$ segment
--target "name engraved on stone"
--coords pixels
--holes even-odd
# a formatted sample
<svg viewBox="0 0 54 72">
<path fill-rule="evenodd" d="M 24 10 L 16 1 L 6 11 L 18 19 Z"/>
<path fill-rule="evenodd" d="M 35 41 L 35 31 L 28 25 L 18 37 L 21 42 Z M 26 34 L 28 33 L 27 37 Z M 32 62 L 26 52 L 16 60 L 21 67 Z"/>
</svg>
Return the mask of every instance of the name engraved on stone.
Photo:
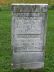
<svg viewBox="0 0 54 72">
<path fill-rule="evenodd" d="M 15 20 L 15 32 L 16 34 L 14 35 L 19 34 L 41 34 L 42 24 L 42 17 L 38 17 L 37 19 L 33 17 L 28 18 L 30 17 L 16 17 Z"/>
</svg>

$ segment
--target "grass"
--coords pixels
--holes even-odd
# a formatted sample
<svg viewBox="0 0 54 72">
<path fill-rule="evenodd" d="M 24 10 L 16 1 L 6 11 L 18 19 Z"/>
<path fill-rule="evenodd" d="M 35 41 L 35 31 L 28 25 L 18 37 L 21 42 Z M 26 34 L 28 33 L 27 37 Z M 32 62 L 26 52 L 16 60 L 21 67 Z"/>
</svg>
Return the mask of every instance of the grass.
<svg viewBox="0 0 54 72">
<path fill-rule="evenodd" d="M 9 5 L 8 4 L 10 5 L 12 3 L 47 3 L 51 5 L 54 5 L 54 0 L 0 0 L 0 4 L 2 5 L 3 4 Z"/>
<path fill-rule="evenodd" d="M 0 11 L 0 72 L 28 72 L 28 70 L 25 70 L 21 69 L 23 70 L 13 71 L 11 68 L 11 11 L 9 10 L 5 10 L 4 6 L 2 9 L 2 11 Z M 49 10 L 48 13 L 48 25 L 47 29 L 48 27 L 47 32 L 47 39 L 45 53 L 45 64 L 44 71 L 42 72 L 54 72 L 54 10 Z M 33 72 L 35 72 L 34 70 Z M 7 7 L 7 9 L 8 9 L 8 8 Z"/>
<path fill-rule="evenodd" d="M 54 72 L 54 10 L 49 10 L 48 13 L 48 27 L 47 36 L 46 49 L 46 53 L 45 64 L 46 72 Z"/>
<path fill-rule="evenodd" d="M 11 15 L 9 11 L 2 10 L 1 12 L 0 10 L 0 72 L 11 72 L 10 69 L 11 69 L 10 65 L 11 59 L 11 48 L 10 41 L 10 37 L 11 33 L 10 35 L 11 30 L 10 32 L 11 22 L 11 18 L 10 20 L 11 16 Z"/>
</svg>

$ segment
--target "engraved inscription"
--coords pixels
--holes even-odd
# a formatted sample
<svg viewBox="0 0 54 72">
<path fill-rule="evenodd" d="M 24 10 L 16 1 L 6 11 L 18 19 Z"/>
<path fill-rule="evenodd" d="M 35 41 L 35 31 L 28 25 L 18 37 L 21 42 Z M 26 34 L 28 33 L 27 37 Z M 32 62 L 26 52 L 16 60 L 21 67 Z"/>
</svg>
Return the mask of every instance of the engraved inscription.
<svg viewBox="0 0 54 72">
<path fill-rule="evenodd" d="M 37 17 L 37 20 L 35 16 L 34 18 L 32 17 L 28 18 L 30 17 L 16 17 L 15 20 L 15 33 L 18 34 L 41 34 L 42 24 L 42 17 Z"/>
<path fill-rule="evenodd" d="M 14 43 L 16 48 L 15 49 L 16 53 L 18 51 L 42 51 L 43 42 L 41 38 L 19 38 L 14 42 L 16 43 Z"/>
</svg>

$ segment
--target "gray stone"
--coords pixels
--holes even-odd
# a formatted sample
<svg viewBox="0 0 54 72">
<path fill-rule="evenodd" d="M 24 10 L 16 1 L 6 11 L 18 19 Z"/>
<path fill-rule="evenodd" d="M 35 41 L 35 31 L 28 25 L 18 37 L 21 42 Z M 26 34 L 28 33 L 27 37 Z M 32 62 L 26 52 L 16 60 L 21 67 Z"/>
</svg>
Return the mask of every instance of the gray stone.
<svg viewBox="0 0 54 72">
<path fill-rule="evenodd" d="M 18 53 L 13 53 L 13 67 L 19 68 L 16 66 L 19 65 L 21 69 L 22 68 L 26 68 L 25 67 L 28 69 L 31 68 L 32 67 L 35 68 L 33 66 L 35 65 L 37 68 L 37 65 L 34 64 L 39 64 L 39 65 L 42 64 L 41 66 L 43 66 L 44 62 L 43 64 L 44 56 L 44 53 L 42 52 L 16 52 Z M 27 67 L 27 65 L 28 65 L 28 66 Z M 30 67 L 30 66 L 31 66 L 31 67 Z"/>
<path fill-rule="evenodd" d="M 35 69 L 44 67 L 44 48 L 46 40 L 46 34 L 47 20 L 47 9 L 48 11 L 47 7 L 48 9 L 48 4 L 12 4 L 12 33 L 11 31 L 12 35 L 11 33 L 12 38 L 11 41 L 13 52 L 13 67 L 16 68 L 32 69 Z"/>
</svg>

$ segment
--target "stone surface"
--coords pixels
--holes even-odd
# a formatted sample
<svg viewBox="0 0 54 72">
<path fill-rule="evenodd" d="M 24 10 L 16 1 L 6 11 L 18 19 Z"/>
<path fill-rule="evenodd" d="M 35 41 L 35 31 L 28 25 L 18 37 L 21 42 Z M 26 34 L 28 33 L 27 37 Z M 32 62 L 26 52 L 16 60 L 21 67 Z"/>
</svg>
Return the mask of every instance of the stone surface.
<svg viewBox="0 0 54 72">
<path fill-rule="evenodd" d="M 28 69 L 34 67 L 32 68 L 37 68 L 39 65 L 39 67 L 43 67 L 44 63 L 43 64 L 44 58 L 44 53 L 42 52 L 16 52 L 18 53 L 13 53 L 13 60 L 14 66 L 13 64 L 14 68 L 16 67 L 17 69 L 19 65 L 20 68 L 27 68 Z M 41 64 L 42 64 L 42 65 L 41 66 Z M 18 66 L 17 67 L 17 65 L 18 65 Z"/>
<path fill-rule="evenodd" d="M 14 50 L 15 52 L 22 51 L 42 51 L 43 41 L 41 38 L 20 38 L 16 39 L 16 40 L 14 44 Z"/>
<path fill-rule="evenodd" d="M 12 42 L 11 42 L 13 50 L 13 67 L 16 68 L 25 68 L 29 69 L 42 68 L 44 65 L 44 49 L 46 36 L 46 32 L 47 20 L 46 22 L 47 18 L 47 9 L 48 5 L 46 4 L 12 4 Z"/>
<path fill-rule="evenodd" d="M 30 63 L 43 62 L 43 52 L 16 52 L 18 53 L 14 52 L 13 56 L 13 60 L 14 64 L 18 64 L 29 63 Z"/>
</svg>

